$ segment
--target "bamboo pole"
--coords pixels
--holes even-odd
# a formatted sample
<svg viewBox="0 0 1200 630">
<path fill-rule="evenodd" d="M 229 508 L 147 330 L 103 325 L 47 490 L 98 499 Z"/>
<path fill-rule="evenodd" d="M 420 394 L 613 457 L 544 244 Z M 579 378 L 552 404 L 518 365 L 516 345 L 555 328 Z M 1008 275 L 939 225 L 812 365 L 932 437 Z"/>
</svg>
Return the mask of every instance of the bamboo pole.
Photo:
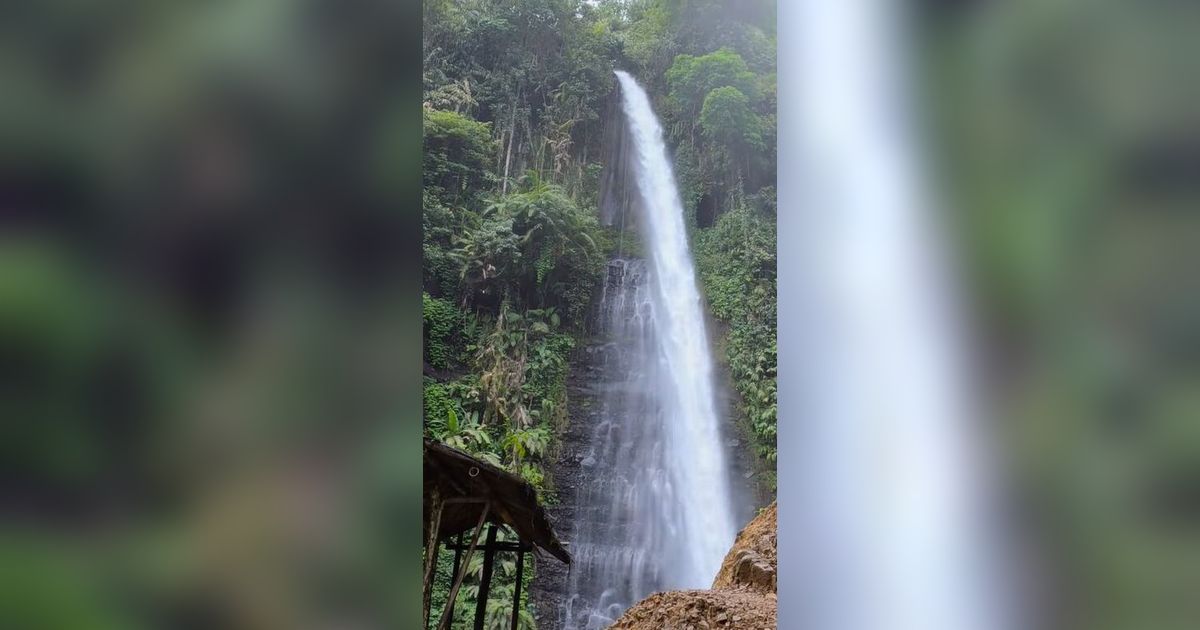
<svg viewBox="0 0 1200 630">
<path fill-rule="evenodd" d="M 423 621 L 424 627 L 428 627 L 431 602 L 433 576 L 436 570 L 436 562 L 438 551 L 438 537 L 444 505 L 439 492 L 435 489 L 431 492 L 430 501 L 430 506 L 432 513 L 429 536 L 426 546 L 426 553 L 423 580 Z"/>
</svg>

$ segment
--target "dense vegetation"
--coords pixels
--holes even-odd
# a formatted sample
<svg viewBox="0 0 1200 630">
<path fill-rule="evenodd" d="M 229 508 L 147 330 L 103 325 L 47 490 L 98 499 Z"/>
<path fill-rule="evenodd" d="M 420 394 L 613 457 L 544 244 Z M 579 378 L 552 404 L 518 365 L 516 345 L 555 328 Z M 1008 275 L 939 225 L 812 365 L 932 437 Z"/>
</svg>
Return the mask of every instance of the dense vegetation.
<svg viewBox="0 0 1200 630">
<path fill-rule="evenodd" d="M 775 257 L 776 232 L 774 222 L 751 207 L 742 207 L 722 215 L 714 227 L 700 231 L 696 245 L 697 263 L 712 315 L 728 323 L 728 331 L 723 337 L 723 348 L 741 404 L 744 419 L 755 437 L 758 455 L 772 464 L 776 461 L 775 443 L 777 406 L 776 355 L 776 306 Z M 763 471 L 766 483 L 774 489 L 774 472 L 769 468 Z"/>
<path fill-rule="evenodd" d="M 555 500 L 549 467 L 568 406 L 566 383 L 572 349 L 587 337 L 591 307 L 614 249 L 637 251 L 636 233 L 621 234 L 598 224 L 597 209 L 607 115 L 614 115 L 615 69 L 626 68 L 648 85 L 676 155 L 693 237 L 703 252 L 698 261 L 714 315 L 729 324 L 726 352 L 751 432 L 765 463 L 774 461 L 774 81 L 773 4 L 761 3 L 651 1 L 587 3 L 570 0 L 444 0 L 425 3 L 424 230 L 425 427 L 428 434 L 524 476 L 548 502 Z M 434 614 L 443 604 L 450 571 L 443 560 L 434 599 Z M 455 619 L 469 620 L 474 591 L 466 591 Z M 752 284 L 751 300 L 737 294 Z"/>
</svg>

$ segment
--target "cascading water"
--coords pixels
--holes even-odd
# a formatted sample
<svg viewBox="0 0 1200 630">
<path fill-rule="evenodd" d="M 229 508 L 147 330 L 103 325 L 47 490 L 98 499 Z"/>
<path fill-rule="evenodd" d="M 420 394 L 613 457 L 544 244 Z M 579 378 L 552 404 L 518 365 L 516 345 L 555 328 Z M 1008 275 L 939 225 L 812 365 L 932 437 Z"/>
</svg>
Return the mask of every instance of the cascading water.
<svg viewBox="0 0 1200 630">
<path fill-rule="evenodd" d="M 973 437 L 969 371 L 946 260 L 924 190 L 903 91 L 902 4 L 885 0 L 800 0 L 783 7 L 780 17 L 798 28 L 780 50 L 781 74 L 799 79 L 796 93 L 782 80 L 780 99 L 790 104 L 780 119 L 780 171 L 780 200 L 799 200 L 780 230 L 780 322 L 780 410 L 780 431 L 781 449 L 790 448 L 789 499 L 780 501 L 781 521 L 797 525 L 780 539 L 780 588 L 800 595 L 780 608 L 780 625 L 839 630 L 994 630 L 1010 627 L 996 563 L 996 539 L 988 529 L 981 452 Z"/>
<path fill-rule="evenodd" d="M 700 298 L 683 222 L 683 210 L 659 124 L 644 90 L 626 73 L 618 72 L 627 130 L 632 143 L 631 168 L 647 260 L 612 260 L 598 319 L 607 343 L 601 350 L 604 374 L 601 409 L 583 465 L 585 473 L 576 501 L 576 525 L 571 547 L 574 560 L 564 618 L 567 628 L 589 630 L 608 626 L 623 610 L 652 592 L 668 589 L 708 588 L 735 536 L 727 470 L 713 388 L 713 369 Z"/>
</svg>

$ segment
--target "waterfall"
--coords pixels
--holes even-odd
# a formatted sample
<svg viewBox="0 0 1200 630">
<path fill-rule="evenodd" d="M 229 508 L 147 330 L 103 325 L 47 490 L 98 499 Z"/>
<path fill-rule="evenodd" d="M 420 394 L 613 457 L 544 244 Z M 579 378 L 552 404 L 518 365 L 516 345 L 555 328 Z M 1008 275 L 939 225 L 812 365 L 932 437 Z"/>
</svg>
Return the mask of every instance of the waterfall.
<svg viewBox="0 0 1200 630">
<path fill-rule="evenodd" d="M 605 343 L 601 348 L 600 409 L 582 468 L 586 471 L 576 499 L 576 533 L 571 545 L 574 560 L 564 618 L 567 629 L 605 628 L 628 607 L 654 591 L 709 587 L 736 533 L 729 492 L 730 485 L 713 386 L 713 368 L 701 302 L 684 226 L 683 210 L 660 126 L 644 90 L 627 73 L 617 72 L 631 150 L 629 167 L 647 259 L 617 259 L 610 263 L 598 320 Z"/>
<path fill-rule="evenodd" d="M 782 604 L 780 620 L 790 626 L 847 630 L 995 630 L 1007 628 L 992 520 L 987 514 L 985 465 L 974 428 L 979 418 L 971 394 L 970 368 L 948 260 L 922 179 L 912 117 L 906 104 L 902 4 L 883 0 L 799 1 L 782 8 L 781 19 L 798 28 L 780 50 L 781 75 L 799 79 L 795 93 L 781 80 L 780 198 L 800 201 L 788 209 L 781 207 L 780 270 L 780 450 L 787 453 L 780 479 L 789 496 L 780 499 L 781 521 L 796 525 L 780 538 L 780 587 L 799 596 Z"/>
</svg>

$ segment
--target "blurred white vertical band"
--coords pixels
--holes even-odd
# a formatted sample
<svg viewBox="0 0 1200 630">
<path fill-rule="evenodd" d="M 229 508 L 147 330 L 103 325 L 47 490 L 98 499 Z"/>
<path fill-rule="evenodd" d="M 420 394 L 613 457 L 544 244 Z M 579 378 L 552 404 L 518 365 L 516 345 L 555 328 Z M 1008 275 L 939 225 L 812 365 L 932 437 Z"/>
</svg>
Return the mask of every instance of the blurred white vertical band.
<svg viewBox="0 0 1200 630">
<path fill-rule="evenodd" d="M 831 630 L 999 630 L 1006 627 L 984 518 L 985 500 L 963 336 L 943 245 L 926 190 L 913 128 L 902 4 L 890 0 L 798 0 L 779 3 L 779 347 L 780 627 Z"/>
</svg>

